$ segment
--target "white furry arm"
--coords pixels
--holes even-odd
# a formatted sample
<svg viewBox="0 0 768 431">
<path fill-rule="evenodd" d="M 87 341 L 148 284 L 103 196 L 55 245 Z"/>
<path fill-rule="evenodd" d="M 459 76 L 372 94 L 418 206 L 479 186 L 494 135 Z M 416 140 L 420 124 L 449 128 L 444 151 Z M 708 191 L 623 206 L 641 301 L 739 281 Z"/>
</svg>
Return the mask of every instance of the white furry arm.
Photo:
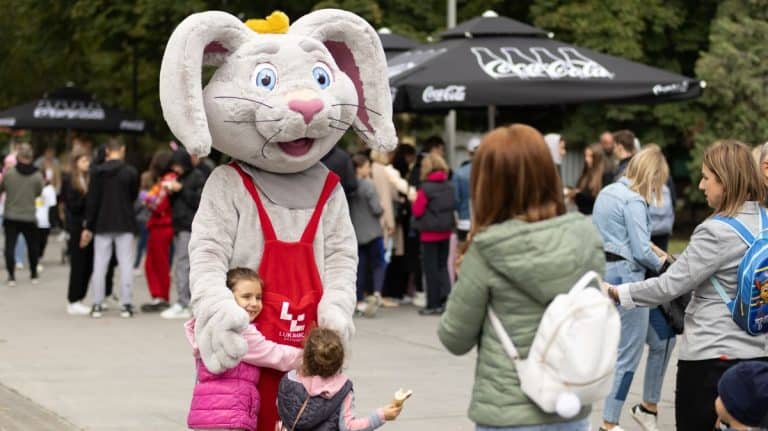
<svg viewBox="0 0 768 431">
<path fill-rule="evenodd" d="M 322 216 L 324 243 L 323 295 L 318 310 L 318 321 L 320 326 L 331 328 L 339 332 L 345 342 L 349 341 L 355 330 L 353 319 L 354 308 L 356 303 L 356 273 L 358 260 L 357 251 L 357 242 L 350 216 L 345 195 L 341 187 L 337 186 L 327 204 Z"/>
<path fill-rule="evenodd" d="M 193 312 L 196 319 L 195 334 L 201 357 L 206 367 L 212 372 L 217 373 L 236 366 L 247 351 L 247 343 L 241 334 L 249 324 L 247 313 L 237 305 L 232 294 L 225 284 L 226 275 L 233 252 L 233 246 L 238 224 L 238 214 L 232 199 L 233 177 L 223 170 L 232 169 L 225 166 L 214 170 L 204 187 L 199 207 L 193 222 L 189 247 L 190 263 L 190 282 Z"/>
</svg>

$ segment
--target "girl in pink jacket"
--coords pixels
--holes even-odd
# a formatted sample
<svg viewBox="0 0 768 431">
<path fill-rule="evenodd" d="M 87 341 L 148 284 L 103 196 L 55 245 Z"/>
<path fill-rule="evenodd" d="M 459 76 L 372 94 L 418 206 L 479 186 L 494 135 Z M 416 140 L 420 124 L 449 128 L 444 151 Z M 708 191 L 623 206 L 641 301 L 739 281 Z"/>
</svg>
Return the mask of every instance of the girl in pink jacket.
<svg viewBox="0 0 768 431">
<path fill-rule="evenodd" d="M 214 374 L 208 371 L 200 359 L 194 333 L 195 319 L 190 319 L 185 325 L 186 335 L 193 348 L 197 366 L 197 380 L 194 390 L 187 422 L 189 428 L 197 430 L 235 430 L 254 431 L 257 427 L 257 419 L 260 407 L 260 398 L 257 388 L 260 376 L 259 366 L 285 371 L 297 368 L 302 355 L 302 350 L 291 346 L 277 344 L 266 339 L 252 322 L 243 334 L 248 345 L 248 352 L 237 366 L 220 374 Z M 262 281 L 256 272 L 247 268 L 235 268 L 228 271 L 226 285 L 232 292 L 236 301 L 248 314 L 250 321 L 254 322 L 262 308 Z"/>
</svg>

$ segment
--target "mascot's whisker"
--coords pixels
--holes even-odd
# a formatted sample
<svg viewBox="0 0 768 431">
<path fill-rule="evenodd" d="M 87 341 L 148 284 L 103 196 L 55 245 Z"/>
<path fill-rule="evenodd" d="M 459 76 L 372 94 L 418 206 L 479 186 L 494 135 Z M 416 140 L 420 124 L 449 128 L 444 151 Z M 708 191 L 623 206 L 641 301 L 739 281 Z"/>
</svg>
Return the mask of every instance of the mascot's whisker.
<svg viewBox="0 0 768 431">
<path fill-rule="evenodd" d="M 267 158 L 265 152 L 266 147 L 274 137 L 275 137 L 284 129 L 280 129 L 268 138 L 262 146 L 261 149 L 261 157 L 265 159 Z"/>
<path fill-rule="evenodd" d="M 273 109 L 273 107 L 263 102 L 256 100 L 242 97 L 228 96 L 215 96 L 214 99 L 232 99 L 243 100 L 259 104 L 271 109 Z"/>
<path fill-rule="evenodd" d="M 359 128 L 355 127 L 353 123 L 347 122 L 340 119 L 333 118 L 329 117 L 329 120 L 336 121 L 341 123 L 349 127 L 352 127 L 355 131 L 364 135 L 367 135 L 367 133 L 372 133 L 372 131 L 368 130 L 363 130 Z"/>
<path fill-rule="evenodd" d="M 246 123 L 250 124 L 266 122 L 274 122 L 283 121 L 283 117 L 278 119 L 254 120 L 227 120 L 223 121 L 226 123 L 230 123 L 241 124 Z"/>
<path fill-rule="evenodd" d="M 330 106 L 352 106 L 360 108 L 360 105 L 356 104 L 348 103 L 343 103 L 339 104 L 334 104 Z M 382 114 L 374 110 L 369 108 L 366 106 L 362 106 L 362 108 L 370 112 L 379 116 L 382 116 Z"/>
<path fill-rule="evenodd" d="M 348 130 L 348 126 L 347 128 L 343 128 L 331 125 L 329 125 L 329 127 L 337 130 L 344 131 L 346 132 Z"/>
</svg>

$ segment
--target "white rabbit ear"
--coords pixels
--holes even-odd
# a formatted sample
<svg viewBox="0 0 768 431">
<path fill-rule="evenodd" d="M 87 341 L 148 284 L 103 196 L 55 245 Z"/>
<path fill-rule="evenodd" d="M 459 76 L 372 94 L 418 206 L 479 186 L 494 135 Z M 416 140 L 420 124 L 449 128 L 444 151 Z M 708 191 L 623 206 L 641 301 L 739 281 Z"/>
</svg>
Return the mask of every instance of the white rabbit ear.
<svg viewBox="0 0 768 431">
<path fill-rule="evenodd" d="M 306 36 L 323 42 L 333 57 L 337 65 L 354 83 L 357 95 L 355 103 L 358 107 L 354 128 L 358 135 L 373 149 L 383 152 L 392 151 L 397 143 L 397 138 L 392 120 L 392 104 L 385 56 L 379 37 L 376 32 L 364 19 L 347 11 L 332 9 L 324 9 L 313 12 L 302 17 L 290 26 L 289 33 Z"/>
<path fill-rule="evenodd" d="M 210 11 L 190 15 L 176 27 L 167 43 L 160 70 L 159 94 L 163 115 L 171 131 L 192 154 L 203 156 L 210 152 L 212 140 L 204 107 L 201 78 L 203 64 L 219 66 L 244 42 L 254 35 L 237 17 L 224 12 Z"/>
</svg>

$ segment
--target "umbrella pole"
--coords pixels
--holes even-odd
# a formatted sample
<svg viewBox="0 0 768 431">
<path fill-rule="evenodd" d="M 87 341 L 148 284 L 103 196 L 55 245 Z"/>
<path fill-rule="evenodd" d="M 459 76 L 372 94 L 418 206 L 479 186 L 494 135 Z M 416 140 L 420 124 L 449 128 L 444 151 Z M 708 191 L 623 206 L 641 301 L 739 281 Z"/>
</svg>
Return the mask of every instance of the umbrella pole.
<svg viewBox="0 0 768 431">
<path fill-rule="evenodd" d="M 447 153 L 448 165 L 452 168 L 455 164 L 456 132 L 456 110 L 450 110 L 445 120 L 445 127 L 447 134 L 448 141 L 447 144 Z M 447 28 L 452 28 L 456 26 L 457 6 L 457 0 L 447 0 L 446 5 L 446 20 Z"/>
<path fill-rule="evenodd" d="M 495 125 L 496 109 L 496 105 L 490 105 L 487 107 L 488 127 L 488 131 L 489 131 L 493 130 L 496 126 Z"/>
<path fill-rule="evenodd" d="M 450 110 L 448 114 L 445 118 L 445 128 L 447 136 L 446 154 L 448 164 L 451 168 L 455 166 L 455 159 L 456 137 L 456 110 Z"/>
</svg>

